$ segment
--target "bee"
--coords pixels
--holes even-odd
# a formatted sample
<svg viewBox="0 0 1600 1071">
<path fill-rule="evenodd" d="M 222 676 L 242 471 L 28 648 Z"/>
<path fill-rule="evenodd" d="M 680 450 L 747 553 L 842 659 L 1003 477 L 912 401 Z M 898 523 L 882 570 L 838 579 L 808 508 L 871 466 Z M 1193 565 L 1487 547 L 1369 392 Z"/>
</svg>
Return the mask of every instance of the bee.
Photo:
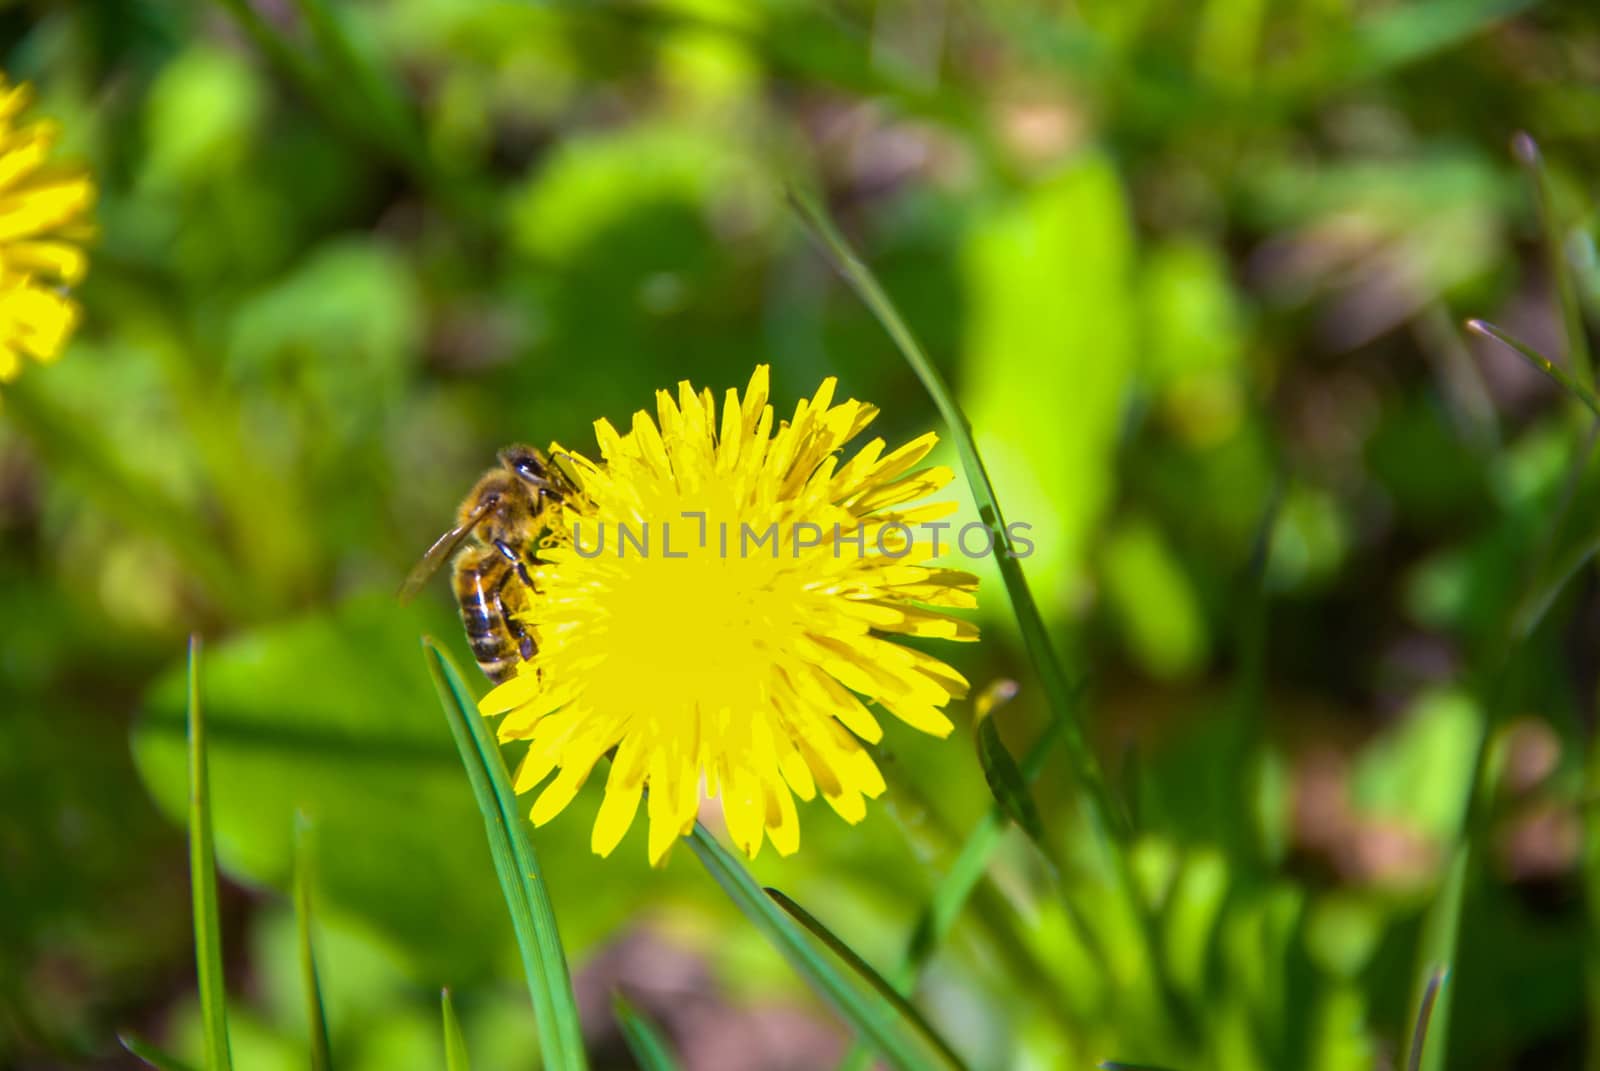
<svg viewBox="0 0 1600 1071">
<path fill-rule="evenodd" d="M 518 615 L 529 606 L 529 595 L 536 589 L 529 568 L 541 564 L 536 552 L 538 540 L 547 527 L 547 510 L 558 507 L 574 486 L 537 448 L 518 444 L 498 451 L 498 464 L 479 479 L 458 510 L 457 523 L 436 540 L 409 574 L 398 595 L 402 602 L 412 599 L 447 559 L 453 558 L 453 589 L 474 656 L 483 672 L 496 684 L 510 677 L 519 661 L 531 660 L 537 650 L 536 642 Z"/>
</svg>

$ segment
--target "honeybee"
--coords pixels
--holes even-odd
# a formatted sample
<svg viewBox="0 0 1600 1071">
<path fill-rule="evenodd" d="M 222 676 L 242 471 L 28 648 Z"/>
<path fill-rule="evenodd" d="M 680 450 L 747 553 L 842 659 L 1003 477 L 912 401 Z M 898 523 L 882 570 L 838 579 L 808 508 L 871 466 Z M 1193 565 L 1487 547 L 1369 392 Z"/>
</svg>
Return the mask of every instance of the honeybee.
<svg viewBox="0 0 1600 1071">
<path fill-rule="evenodd" d="M 537 651 L 536 641 L 516 615 L 527 609 L 534 583 L 528 567 L 540 564 L 536 551 L 539 537 L 547 527 L 546 510 L 558 507 L 573 488 L 567 477 L 536 448 L 518 444 L 498 451 L 499 465 L 484 474 L 459 506 L 456 525 L 439 537 L 409 574 L 398 595 L 403 602 L 412 599 L 446 560 L 453 557 L 453 589 L 474 656 L 483 672 L 497 684 L 510 676 L 519 662 L 531 659 Z"/>
</svg>

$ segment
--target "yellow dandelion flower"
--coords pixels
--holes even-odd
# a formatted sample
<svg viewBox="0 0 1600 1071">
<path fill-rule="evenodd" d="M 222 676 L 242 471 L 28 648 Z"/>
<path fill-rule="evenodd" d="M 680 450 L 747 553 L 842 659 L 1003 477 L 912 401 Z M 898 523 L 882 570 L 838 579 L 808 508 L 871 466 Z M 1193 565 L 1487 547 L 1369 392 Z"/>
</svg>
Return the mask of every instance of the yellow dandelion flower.
<svg viewBox="0 0 1600 1071">
<path fill-rule="evenodd" d="M 80 281 L 87 270 L 87 258 L 80 244 L 90 235 L 85 219 L 95 197 L 93 181 L 81 170 L 48 169 L 45 164 L 60 132 L 56 124 L 46 120 L 23 122 L 19 120 L 33 93 L 27 83 L 11 86 L 0 74 L 0 382 L 11 381 L 21 373 L 25 356 L 46 363 L 60 355 L 76 326 L 80 312 L 66 290 Z"/>
<path fill-rule="evenodd" d="M 775 422 L 763 365 L 743 393 L 729 389 L 719 414 L 711 391 L 658 392 L 656 418 L 639 411 L 625 435 L 603 420 L 595 424 L 601 463 L 553 446 L 574 472 L 578 493 L 568 496 L 540 550 L 525 620 L 539 643 L 535 656 L 482 700 L 484 714 L 505 714 L 499 738 L 529 741 L 514 786 L 527 793 L 555 774 L 532 806 L 532 821 L 545 824 L 568 805 L 602 756 L 615 750 L 590 844 L 602 856 L 614 850 L 647 795 L 648 855 L 657 866 L 696 819 L 702 795 L 717 798 L 731 839 L 752 858 L 767 838 L 785 856 L 799 847 L 796 801 L 820 795 L 850 824 L 865 817 L 865 798 L 881 795 L 885 782 L 866 747 L 883 736 L 869 702 L 921 731 L 944 737 L 953 727 L 941 708 L 967 691 L 967 681 L 946 663 L 895 640 L 911 636 L 974 641 L 976 627 L 944 611 L 975 606 L 975 577 L 931 564 L 934 543 L 913 530 L 954 512 L 954 503 L 915 504 L 953 479 L 947 466 L 918 468 L 937 440 L 931 432 L 891 452 L 875 438 L 841 464 L 840 450 L 875 418 L 876 407 L 852 400 L 833 405 L 834 379 L 797 405 L 791 420 Z"/>
</svg>

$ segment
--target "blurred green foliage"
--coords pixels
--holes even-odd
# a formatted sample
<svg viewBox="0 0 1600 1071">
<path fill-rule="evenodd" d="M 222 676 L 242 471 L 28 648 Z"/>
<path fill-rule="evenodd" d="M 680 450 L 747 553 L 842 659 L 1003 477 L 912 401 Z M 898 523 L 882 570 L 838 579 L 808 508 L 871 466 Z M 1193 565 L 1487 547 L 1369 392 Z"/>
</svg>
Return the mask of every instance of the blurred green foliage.
<svg viewBox="0 0 1600 1071">
<path fill-rule="evenodd" d="M 182 640 L 202 631 L 235 1063 L 244 1070 L 305 1066 L 308 1030 L 288 896 L 297 810 L 317 821 L 318 958 L 338 1068 L 441 1067 L 438 986 L 450 984 L 475 1068 L 528 1067 L 537 1052 L 509 928 L 473 804 L 417 647 L 424 631 L 465 652 L 443 582 L 415 609 L 389 595 L 499 445 L 520 439 L 588 446 L 595 417 L 621 420 L 679 378 L 722 390 L 770 360 L 779 406 L 838 374 L 843 392 L 880 404 L 888 438 L 934 427 L 935 411 L 870 314 L 832 275 L 784 206 L 786 184 L 819 191 L 958 391 L 1009 517 L 1032 525 L 1031 583 L 1062 647 L 1088 668 L 1096 743 L 1132 821 L 1140 919 L 1106 889 L 1063 756 L 1031 787 L 1051 853 L 1011 831 L 916 994 L 975 1071 L 1131 1060 L 1185 1069 L 1403 1066 L 1431 919 L 1458 933 L 1435 1056 L 1453 1069 L 1600 1065 L 1594 748 L 1600 492 L 1589 417 L 1512 354 L 1458 328 L 1484 315 L 1561 362 L 1600 313 L 1594 185 L 1600 170 L 1600 15 L 1582 5 L 1528 0 L 1023 2 L 655 0 L 611 3 L 76 0 L 0 10 L 6 74 L 27 80 L 102 186 L 84 326 L 61 363 L 31 370 L 0 401 L 0 1065 L 117 1067 L 116 1030 L 131 1027 L 191 1060 L 200 1052 L 185 894 Z M 609 994 L 619 987 L 691 1067 L 828 1067 L 846 1038 L 687 857 L 652 873 L 635 834 L 606 862 L 586 851 L 593 789 L 539 836 L 597 1067 L 630 1067 Z M 812 809 L 799 857 L 755 866 L 889 977 L 961 842 L 992 804 L 965 726 L 947 743 L 889 730 L 895 800 L 853 830 Z M 1046 714 L 992 570 L 985 575 L 984 642 L 951 656 L 975 683 L 1015 676 L 1022 692 L 994 721 L 1012 754 L 1023 755 Z M 1519 129 L 1543 146 L 1547 212 L 1506 146 Z M 1459 919 L 1448 905 L 1452 859 L 1465 859 Z"/>
</svg>

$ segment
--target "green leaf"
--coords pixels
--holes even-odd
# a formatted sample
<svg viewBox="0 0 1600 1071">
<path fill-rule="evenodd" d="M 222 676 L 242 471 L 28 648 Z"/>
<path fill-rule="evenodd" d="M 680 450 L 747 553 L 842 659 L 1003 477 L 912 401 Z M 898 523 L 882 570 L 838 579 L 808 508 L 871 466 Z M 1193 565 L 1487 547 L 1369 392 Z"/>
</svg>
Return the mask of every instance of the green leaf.
<svg viewBox="0 0 1600 1071">
<path fill-rule="evenodd" d="M 220 865 L 244 883 L 291 891 L 296 813 L 316 815 L 318 906 L 359 917 L 404 953 L 404 964 L 416 978 L 458 983 L 488 975 L 513 940 L 485 844 L 478 837 L 460 835 L 479 821 L 477 807 L 416 647 L 416 634 L 435 622 L 421 605 L 400 609 L 387 589 L 305 617 L 242 633 L 207 650 L 206 713 L 210 768 L 228 791 L 212 802 Z M 162 810 L 181 821 L 187 810 L 182 667 L 153 685 L 131 738 L 137 770 Z"/>
<path fill-rule="evenodd" d="M 862 993 L 821 956 L 804 933 L 769 899 L 745 869 L 703 826 L 697 824 L 689 839 L 692 850 L 738 908 L 749 918 L 816 993 L 882 1055 L 891 1066 L 902 1071 L 918 1071 L 939 1066 L 902 1028 L 902 1020 L 882 998 Z"/>
<path fill-rule="evenodd" d="M 1483 711 L 1469 695 L 1457 690 L 1440 688 L 1419 693 L 1402 719 L 1371 742 L 1359 757 L 1351 773 L 1349 790 L 1352 804 L 1359 815 L 1377 817 L 1428 836 L 1447 839 L 1456 835 L 1464 818 L 1476 754 L 1483 731 Z"/>
<path fill-rule="evenodd" d="M 769 897 L 824 944 L 889 1004 L 931 1044 L 952 1068 L 965 1071 L 965 1064 L 949 1044 L 932 1026 L 914 1004 L 899 992 L 868 963 L 820 921 L 781 891 L 769 887 L 764 890 Z"/>
<path fill-rule="evenodd" d="M 480 810 L 505 901 L 510 912 L 538 1024 L 544 1067 L 553 1071 L 586 1067 L 579 1017 L 554 912 L 545 887 L 541 870 L 497 744 L 477 709 L 476 700 L 448 656 L 430 639 L 423 639 L 428 664 Z"/>
<path fill-rule="evenodd" d="M 1019 767 L 1004 743 L 986 704 L 980 702 L 974 728 L 977 752 L 990 792 L 1006 817 L 1023 831 L 1048 857 L 1049 853 L 1040 813 Z"/>
<path fill-rule="evenodd" d="M 456 616 L 443 597 L 397 607 L 390 580 L 382 588 L 298 617 L 236 634 L 207 648 L 205 678 L 209 763 L 214 783 L 226 787 L 213 801 L 218 860 L 224 874 L 253 887 L 292 892 L 294 817 L 301 812 L 316 817 L 316 915 L 355 917 L 401 956 L 398 965 L 416 985 L 460 987 L 485 981 L 508 968 L 520 976 L 515 941 L 486 841 L 476 833 L 482 820 L 417 643 L 418 634 L 457 628 Z M 539 832 L 540 855 L 561 860 L 560 878 L 550 885 L 569 951 L 602 939 L 636 915 L 636 888 L 646 878 L 666 896 L 700 881 L 693 868 L 652 871 L 642 851 L 601 859 L 588 851 L 589 831 L 581 822 L 558 822 Z M 136 769 L 161 811 L 180 824 L 188 811 L 182 664 L 152 685 L 131 736 Z M 340 1006 L 324 961 L 322 983 L 334 1019 Z"/>
<path fill-rule="evenodd" d="M 197 43 L 162 66 L 145 99 L 144 129 L 148 133 L 140 187 L 168 192 L 174 188 L 193 187 L 233 171 L 249 158 L 250 146 L 260 128 L 264 105 L 261 82 L 256 78 L 248 58 L 231 49 Z"/>
<path fill-rule="evenodd" d="M 118 1034 L 118 1040 L 128 1052 L 157 1071 L 196 1071 L 189 1064 L 159 1049 L 153 1045 L 129 1033 Z"/>
<path fill-rule="evenodd" d="M 1133 332 L 1140 319 L 1134 288 L 1135 248 L 1126 200 L 1116 169 L 1103 156 L 1085 154 L 1055 176 L 1003 201 L 977 219 L 963 250 L 967 326 L 962 350 L 963 392 L 974 438 L 996 487 L 1005 490 L 1010 516 L 1030 523 L 1034 545 L 1026 566 L 1033 590 L 1042 593 L 1047 618 L 1063 617 L 1083 586 L 1097 532 L 1112 503 L 1118 467 L 1115 460 L 1139 353 Z"/>
<path fill-rule="evenodd" d="M 1209 638 L 1196 591 L 1158 526 L 1146 518 L 1135 518 L 1117 525 L 1107 536 L 1101 556 L 1103 585 L 1106 601 L 1120 624 L 1129 651 L 1149 674 L 1159 679 L 1174 679 L 1195 673 L 1209 658 Z"/>
<path fill-rule="evenodd" d="M 325 1008 L 314 952 L 312 934 L 312 823 L 302 815 L 297 815 L 295 825 L 295 869 L 293 881 L 298 953 L 310 1035 L 310 1061 L 313 1071 L 332 1071 L 331 1048 Z"/>
<path fill-rule="evenodd" d="M 443 1022 L 443 1029 L 447 1071 L 470 1071 L 470 1065 L 464 1037 L 454 1007 L 450 991 L 447 987 L 441 991 L 441 1002 Z"/>
<path fill-rule="evenodd" d="M 677 1071 L 679 1065 L 657 1027 L 647 1019 L 618 991 L 613 996 L 614 1013 L 626 1043 L 641 1071 Z"/>
<path fill-rule="evenodd" d="M 7 384 L 5 410 L 6 420 L 23 431 L 50 463 L 53 470 L 120 523 L 161 543 L 201 581 L 208 597 L 234 616 L 247 617 L 257 597 L 252 581 L 240 573 L 207 534 L 207 527 L 191 508 L 128 463 L 122 453 L 100 429 L 54 399 L 35 375 Z"/>
<path fill-rule="evenodd" d="M 1423 0 L 1417 3 L 1374 10 L 1373 15 L 1357 20 L 1348 34 L 1347 48 L 1336 54 L 1341 62 L 1335 69 L 1345 79 L 1373 80 L 1388 71 L 1440 52 L 1531 6 L 1534 0 Z"/>
<path fill-rule="evenodd" d="M 222 956 L 218 892 L 204 719 L 199 697 L 199 668 L 200 640 L 197 635 L 190 638 L 187 698 L 189 777 L 189 831 L 191 882 L 199 996 L 204 1027 L 205 1068 L 209 1071 L 229 1071 L 231 1064 L 228 1038 L 225 981 Z"/>
</svg>

